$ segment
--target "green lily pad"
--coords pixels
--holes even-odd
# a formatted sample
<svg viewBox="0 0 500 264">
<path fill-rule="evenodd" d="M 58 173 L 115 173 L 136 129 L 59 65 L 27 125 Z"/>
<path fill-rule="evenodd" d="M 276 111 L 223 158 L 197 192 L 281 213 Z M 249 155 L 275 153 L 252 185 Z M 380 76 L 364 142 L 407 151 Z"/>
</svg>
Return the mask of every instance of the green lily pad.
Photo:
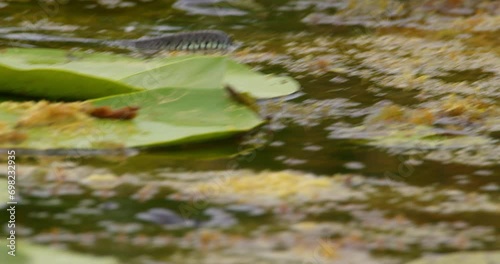
<svg viewBox="0 0 500 264">
<path fill-rule="evenodd" d="M 0 263 L 21 264 L 44 264 L 48 263 L 57 264 L 65 264 L 69 263 L 76 264 L 86 264 L 90 263 L 101 264 L 116 264 L 120 263 L 118 260 L 112 257 L 102 257 L 82 254 L 64 250 L 33 244 L 25 241 L 21 241 L 17 241 L 15 256 L 8 255 L 6 251 L 5 253 L 0 255 Z"/>
<path fill-rule="evenodd" d="M 158 60 L 148 60 L 116 55 L 100 53 L 92 54 L 85 54 L 81 52 L 70 53 L 63 50 L 43 49 L 7 49 L 0 58 L 0 92 L 54 99 L 62 98 L 67 99 L 87 99 L 125 93 L 141 91 L 146 88 L 182 87 L 191 88 L 201 83 L 210 87 L 220 86 L 225 67 L 225 58 L 205 56 L 197 57 L 183 56 Z"/>
<path fill-rule="evenodd" d="M 226 73 L 223 82 L 229 85 L 240 92 L 245 92 L 256 98 L 270 98 L 277 97 L 294 93 L 299 89 L 300 85 L 297 81 L 289 77 L 268 75 L 263 76 L 263 74 L 252 71 L 250 67 L 228 60 Z"/>
<path fill-rule="evenodd" d="M 149 69 L 129 76 L 120 80 L 122 82 L 132 86 L 144 89 L 155 89 L 169 87 L 192 88 L 205 88 L 222 87 L 222 82 L 226 69 L 226 57 L 218 56 L 200 56 L 198 57 L 188 57 L 184 59 L 177 59 L 172 62 L 168 59 L 164 60 L 165 64 L 155 67 L 153 66 Z M 155 64 L 159 61 L 153 61 Z"/>
<path fill-rule="evenodd" d="M 76 100 L 89 99 L 125 93 L 135 92 L 145 89 L 154 89 L 170 87 L 195 89 L 221 87 L 225 84 L 230 84 L 235 89 L 249 94 L 258 98 L 266 98 L 287 95 L 298 90 L 299 86 L 297 82 L 288 77 L 276 77 L 255 72 L 246 66 L 238 64 L 224 56 L 196 55 L 180 56 L 166 58 L 148 59 L 138 58 L 102 53 L 89 54 L 82 52 L 70 52 L 62 50 L 48 49 L 26 49 L 13 48 L 0 51 L 0 93 L 37 97 L 48 99 L 71 99 Z"/>
<path fill-rule="evenodd" d="M 464 252 L 448 254 L 442 256 L 432 257 L 426 257 L 407 263 L 408 264 L 492 264 L 497 262 L 500 258 L 500 251 L 495 251 L 491 252 Z"/>
<path fill-rule="evenodd" d="M 136 118 L 129 120 L 101 119 L 83 115 L 79 113 L 76 119 L 50 123 L 53 114 L 48 118 L 49 124 L 34 125 L 27 123 L 19 124 L 22 114 L 26 118 L 25 107 L 12 107 L 11 103 L 0 103 L 0 118 L 5 123 L 6 131 L 15 131 L 15 135 L 5 136 L 0 144 L 1 148 L 50 149 L 103 149 L 129 147 L 156 147 L 186 143 L 190 143 L 226 137 L 249 130 L 260 125 L 263 121 L 253 112 L 246 107 L 231 100 L 224 90 L 218 88 L 208 89 L 201 89 L 164 88 L 97 99 L 90 101 L 94 106 L 108 106 L 114 109 L 130 106 L 136 106 L 140 108 Z M 12 138 L 17 138 L 19 142 L 13 142 Z M 20 139 L 17 134 L 24 134 Z"/>
</svg>

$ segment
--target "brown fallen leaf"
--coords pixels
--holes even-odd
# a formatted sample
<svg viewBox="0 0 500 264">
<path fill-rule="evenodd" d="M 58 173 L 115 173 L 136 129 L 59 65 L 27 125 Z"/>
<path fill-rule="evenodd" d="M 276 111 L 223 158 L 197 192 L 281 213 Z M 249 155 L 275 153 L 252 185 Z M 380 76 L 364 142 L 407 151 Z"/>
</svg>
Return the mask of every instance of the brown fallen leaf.
<svg viewBox="0 0 500 264">
<path fill-rule="evenodd" d="M 100 106 L 102 107 L 97 107 L 90 109 L 88 113 L 92 116 L 94 117 L 106 119 L 114 119 L 129 120 L 134 118 L 137 116 L 137 112 L 139 109 L 139 107 L 133 106 L 128 106 L 114 110 L 112 109 L 108 106 Z"/>
</svg>

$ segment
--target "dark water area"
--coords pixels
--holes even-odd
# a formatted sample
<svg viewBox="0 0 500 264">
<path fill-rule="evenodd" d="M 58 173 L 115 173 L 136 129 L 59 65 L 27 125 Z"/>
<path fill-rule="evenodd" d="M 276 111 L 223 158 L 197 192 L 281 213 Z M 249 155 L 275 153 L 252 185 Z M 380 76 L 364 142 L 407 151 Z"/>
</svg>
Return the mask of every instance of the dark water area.
<svg viewBox="0 0 500 264">
<path fill-rule="evenodd" d="M 178 0 L 165 1 L 56 1 L 51 4 L 17 1 L 0 2 L 0 48 L 33 47 L 102 51 L 127 54 L 131 51 L 90 44 L 77 39 L 132 39 L 190 30 L 216 29 L 225 31 L 243 45 L 232 56 L 266 73 L 292 76 L 301 83 L 301 95 L 291 100 L 271 100 L 259 102 L 262 112 L 270 116 L 270 122 L 259 129 L 231 139 L 194 145 L 139 151 L 132 155 L 52 156 L 38 155 L 20 158 L 28 167 L 19 182 L 23 205 L 18 214 L 26 239 L 39 244 L 64 245 L 76 252 L 115 257 L 121 263 L 311 263 L 311 257 L 320 239 L 332 244 L 336 253 L 322 252 L 320 263 L 373 263 L 403 263 L 428 254 L 470 251 L 499 251 L 500 211 L 498 200 L 500 187 L 499 142 L 493 136 L 496 130 L 466 130 L 467 138 L 449 143 L 443 139 L 456 139 L 456 133 L 438 133 L 436 141 L 410 141 L 419 136 L 407 135 L 408 141 L 390 141 L 373 136 L 374 130 L 361 130 L 369 125 L 368 118 L 388 103 L 410 108 L 444 105 L 442 99 L 452 93 L 434 90 L 433 79 L 450 85 L 467 85 L 483 88 L 489 92 L 478 93 L 498 110 L 498 67 L 475 58 L 478 69 L 447 66 L 439 53 L 434 66 L 421 55 L 421 70 L 409 77 L 391 65 L 412 57 L 411 50 L 423 50 L 437 46 L 450 50 L 463 39 L 454 36 L 448 43 L 437 35 L 440 27 L 425 37 L 408 34 L 410 26 L 391 30 L 367 23 L 312 23 L 304 19 L 314 13 L 333 15 L 345 8 L 345 1 L 261 1 L 257 0 L 213 1 Z M 193 211 L 193 198 L 183 190 L 200 179 L 225 174 L 282 172 L 288 170 L 315 174 L 349 186 L 355 198 L 343 200 L 329 199 L 296 203 L 281 199 L 278 206 L 234 200 L 207 199 Z M 193 222 L 193 226 L 183 226 L 187 221 L 178 221 L 179 227 L 168 228 L 153 221 L 139 220 L 138 215 L 154 208 L 167 209 Z M 121 175 L 125 180 L 108 192 L 78 179 L 93 175 Z M 498 61 L 498 50 L 484 48 L 492 61 Z M 452 92 L 465 97 L 472 94 L 457 86 Z M 44 41 L 44 36 L 63 37 L 68 41 Z M 386 62 L 383 58 L 394 51 L 395 60 Z M 322 234 L 321 224 L 335 224 Z M 464 48 L 456 52 L 457 56 L 469 56 Z M 469 143 L 469 136 L 486 140 Z M 275 257 L 258 253 L 282 252 Z M 101 180 L 114 185 L 115 178 Z M 384 46 L 382 38 L 393 37 Z M 392 132 L 382 137 L 400 137 Z M 301 251 L 291 241 L 300 241 Z M 498 119 L 484 123 L 498 125 Z M 467 31 L 473 41 L 476 33 Z M 416 46 L 405 49 L 405 43 Z M 402 45 L 391 50 L 390 45 Z"/>
</svg>

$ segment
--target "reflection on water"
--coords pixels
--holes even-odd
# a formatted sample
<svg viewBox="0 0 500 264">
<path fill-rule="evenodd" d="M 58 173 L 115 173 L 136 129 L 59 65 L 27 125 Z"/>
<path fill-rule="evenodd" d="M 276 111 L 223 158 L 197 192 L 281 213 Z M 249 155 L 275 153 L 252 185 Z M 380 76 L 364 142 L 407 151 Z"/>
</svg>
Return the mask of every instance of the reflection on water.
<svg viewBox="0 0 500 264">
<path fill-rule="evenodd" d="M 247 14 L 245 11 L 237 9 L 233 7 L 223 7 L 219 4 L 227 4 L 231 5 L 231 3 L 236 1 L 216 0 L 177 0 L 173 5 L 173 7 L 187 12 L 190 14 L 195 15 L 221 16 L 243 16 Z"/>
</svg>

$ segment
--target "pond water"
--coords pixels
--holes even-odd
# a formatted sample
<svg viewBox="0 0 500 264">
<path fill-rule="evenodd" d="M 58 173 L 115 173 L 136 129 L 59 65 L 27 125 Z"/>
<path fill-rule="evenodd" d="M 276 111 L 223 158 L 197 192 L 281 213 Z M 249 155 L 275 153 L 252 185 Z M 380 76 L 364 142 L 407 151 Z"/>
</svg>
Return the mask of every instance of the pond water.
<svg viewBox="0 0 500 264">
<path fill-rule="evenodd" d="M 259 101 L 262 113 L 270 117 L 270 122 L 260 129 L 233 139 L 211 143 L 137 152 L 130 155 L 92 156 L 20 156 L 21 176 L 18 182 L 23 205 L 18 211 L 21 235 L 33 243 L 51 245 L 73 252 L 112 257 L 123 263 L 403 263 L 425 255 L 465 251 L 499 251 L 500 217 L 500 146 L 499 142 L 500 52 L 498 43 L 499 7 L 492 1 L 442 1 L 441 5 L 427 3 L 418 10 L 414 1 L 342 1 L 288 0 L 268 1 L 236 0 L 122 1 L 118 0 L 33 2 L 0 0 L 0 47 L 43 47 L 124 53 L 128 51 L 93 45 L 75 39 L 131 39 L 187 30 L 216 29 L 225 31 L 243 45 L 229 56 L 246 63 L 265 73 L 289 75 L 301 82 L 302 90 L 296 98 Z M 68 41 L 45 42 L 44 36 L 65 37 Z M 218 182 L 206 190 L 213 180 Z"/>
</svg>

